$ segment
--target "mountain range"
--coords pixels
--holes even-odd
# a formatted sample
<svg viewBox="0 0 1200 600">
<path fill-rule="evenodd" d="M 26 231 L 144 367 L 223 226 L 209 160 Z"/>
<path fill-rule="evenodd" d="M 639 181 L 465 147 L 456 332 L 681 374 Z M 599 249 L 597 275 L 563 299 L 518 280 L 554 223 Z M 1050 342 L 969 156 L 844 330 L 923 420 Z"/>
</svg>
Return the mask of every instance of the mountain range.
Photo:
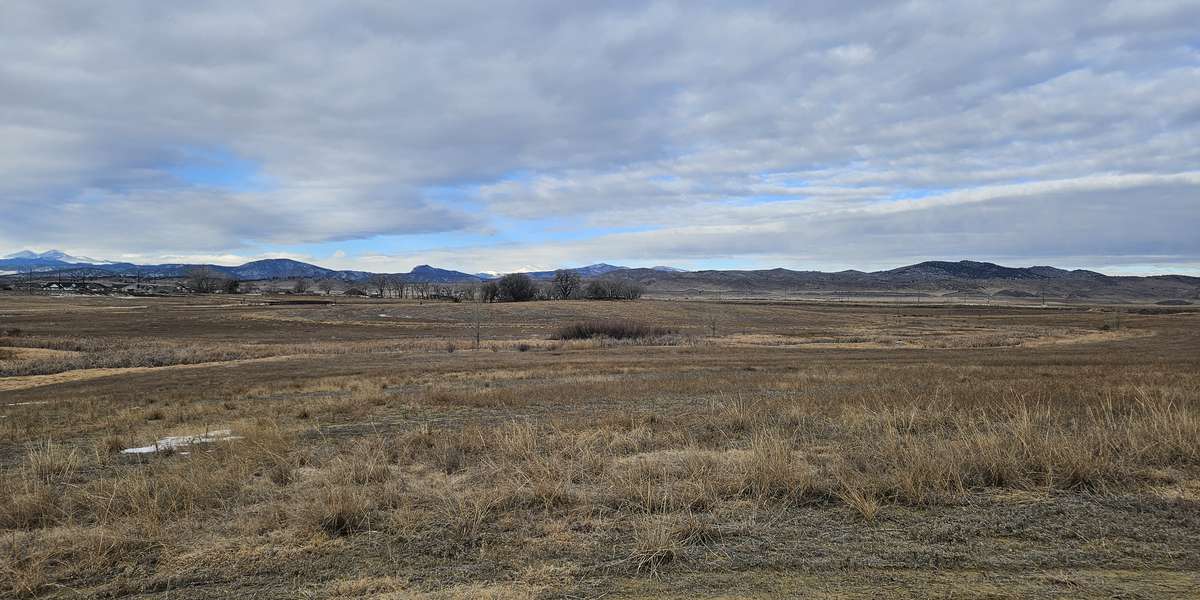
<svg viewBox="0 0 1200 600">
<path fill-rule="evenodd" d="M 1086 270 L 1065 270 L 1049 266 L 1007 267 L 989 262 L 966 261 L 928 261 L 883 271 L 869 272 L 850 270 L 837 272 L 799 271 L 781 268 L 761 270 L 713 270 L 687 271 L 671 267 L 632 268 L 601 263 L 571 269 L 585 278 L 612 277 L 638 281 L 651 292 L 673 295 L 686 295 L 717 291 L 738 294 L 782 293 L 787 294 L 839 294 L 846 295 L 897 294 L 1025 298 L 1040 297 L 1091 299 L 1200 299 L 1200 278 L 1180 275 L 1142 276 L 1112 276 Z M 0 259 L 0 275 L 10 277 L 32 272 L 40 277 L 59 276 L 173 278 L 186 276 L 191 269 L 206 268 L 227 277 L 243 280 L 296 279 L 334 279 L 352 282 L 367 280 L 374 273 L 352 270 L 334 270 L 290 259 L 265 259 L 234 266 L 174 263 L 150 265 L 101 261 L 72 256 L 57 250 L 37 253 L 25 250 Z M 410 281 L 437 283 L 465 283 L 497 278 L 491 273 L 474 274 L 422 265 L 402 274 Z M 536 280 L 550 280 L 555 271 L 528 272 Z"/>
<path fill-rule="evenodd" d="M 189 271 L 198 268 L 209 269 L 223 276 L 243 280 L 293 279 L 298 278 L 323 279 L 337 279 L 345 281 L 362 281 L 375 273 L 352 270 L 334 270 L 291 259 L 268 259 L 253 261 L 237 266 L 206 264 L 171 263 L 143 265 L 125 262 L 100 261 L 81 257 L 75 257 L 56 249 L 40 253 L 25 250 L 0 258 L 0 274 L 9 274 L 34 272 L 40 275 L 85 276 L 94 277 L 117 276 L 136 276 L 146 278 L 169 278 L 186 276 Z M 485 273 L 472 274 L 420 264 L 407 273 L 398 273 L 413 281 L 436 283 L 453 283 L 472 282 L 498 278 L 499 274 Z M 628 267 L 599 263 L 571 269 L 584 278 L 593 278 L 628 269 Z M 555 271 L 527 272 L 533 279 L 548 280 L 553 278 Z M 666 272 L 683 272 L 670 267 L 654 267 L 650 270 Z"/>
</svg>

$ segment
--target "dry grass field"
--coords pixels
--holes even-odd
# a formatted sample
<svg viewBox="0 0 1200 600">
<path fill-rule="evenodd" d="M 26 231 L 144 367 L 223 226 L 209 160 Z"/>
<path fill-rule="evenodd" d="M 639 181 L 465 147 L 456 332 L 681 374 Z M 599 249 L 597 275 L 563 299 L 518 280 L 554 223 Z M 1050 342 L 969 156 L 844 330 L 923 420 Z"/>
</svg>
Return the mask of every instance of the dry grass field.
<svg viewBox="0 0 1200 600">
<path fill-rule="evenodd" d="M 544 302 L 490 305 L 361 300 L 333 305 L 259 305 L 224 299 L 0 298 L 0 597 L 211 598 L 382 598 L 1087 597 L 1200 598 L 1200 311 L 1129 308 L 1117 321 L 1112 309 L 760 302 Z M 585 335 L 625 320 L 646 326 L 620 339 Z"/>
</svg>

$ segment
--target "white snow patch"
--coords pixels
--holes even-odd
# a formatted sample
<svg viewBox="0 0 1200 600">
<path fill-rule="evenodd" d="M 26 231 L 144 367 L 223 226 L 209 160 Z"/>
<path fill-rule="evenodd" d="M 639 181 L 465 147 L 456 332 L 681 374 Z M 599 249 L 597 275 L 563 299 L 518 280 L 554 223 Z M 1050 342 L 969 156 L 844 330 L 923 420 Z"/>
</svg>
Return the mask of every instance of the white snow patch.
<svg viewBox="0 0 1200 600">
<path fill-rule="evenodd" d="M 50 403 L 47 401 L 30 401 L 28 402 L 23 402 L 4 404 L 5 407 L 23 406 L 38 405 L 44 405 Z"/>
<path fill-rule="evenodd" d="M 241 437 L 232 435 L 231 430 L 225 429 L 211 431 L 201 435 L 187 436 L 171 436 L 161 439 L 149 446 L 130 448 L 122 450 L 121 454 L 145 454 L 177 449 L 197 444 L 203 444 L 241 439 Z"/>
</svg>

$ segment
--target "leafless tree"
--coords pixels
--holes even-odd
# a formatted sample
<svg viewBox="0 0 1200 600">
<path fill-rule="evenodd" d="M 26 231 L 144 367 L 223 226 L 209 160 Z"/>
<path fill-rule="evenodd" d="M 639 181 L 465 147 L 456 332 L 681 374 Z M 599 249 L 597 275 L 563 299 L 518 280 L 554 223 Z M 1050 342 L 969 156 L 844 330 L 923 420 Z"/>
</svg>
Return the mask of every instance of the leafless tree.
<svg viewBox="0 0 1200 600">
<path fill-rule="evenodd" d="M 412 286 L 414 294 L 421 299 L 425 299 L 428 298 L 430 289 L 430 283 L 425 281 L 416 281 Z"/>
<path fill-rule="evenodd" d="M 209 267 L 200 266 L 189 269 L 185 274 L 190 289 L 197 293 L 211 293 L 220 289 L 224 278 L 216 271 Z"/>
<path fill-rule="evenodd" d="M 368 278 L 367 282 L 370 288 L 376 291 L 380 297 L 384 296 L 388 288 L 388 276 L 383 274 L 373 274 Z"/>
<path fill-rule="evenodd" d="M 298 294 L 305 294 L 309 291 L 311 282 L 306 278 L 301 277 L 294 283 L 292 291 Z"/>
<path fill-rule="evenodd" d="M 581 278 L 577 272 L 569 270 L 559 270 L 555 272 L 551 285 L 551 296 L 556 299 L 569 299 L 577 296 L 581 290 Z"/>
<path fill-rule="evenodd" d="M 588 283 L 585 290 L 586 298 L 600 300 L 632 300 L 640 298 L 644 292 L 644 288 L 639 282 L 623 279 L 597 279 Z"/>
<path fill-rule="evenodd" d="M 498 299 L 499 293 L 499 287 L 496 281 L 487 281 L 480 284 L 479 297 L 480 301 L 488 303 L 494 302 Z"/>
<path fill-rule="evenodd" d="M 393 296 L 399 298 L 403 298 L 406 284 L 404 276 L 396 274 L 397 275 L 389 275 L 386 279 L 386 286 Z"/>
<path fill-rule="evenodd" d="M 333 290 L 336 286 L 335 281 L 329 278 L 325 278 L 317 282 L 317 286 L 326 296 L 330 295 Z"/>
</svg>

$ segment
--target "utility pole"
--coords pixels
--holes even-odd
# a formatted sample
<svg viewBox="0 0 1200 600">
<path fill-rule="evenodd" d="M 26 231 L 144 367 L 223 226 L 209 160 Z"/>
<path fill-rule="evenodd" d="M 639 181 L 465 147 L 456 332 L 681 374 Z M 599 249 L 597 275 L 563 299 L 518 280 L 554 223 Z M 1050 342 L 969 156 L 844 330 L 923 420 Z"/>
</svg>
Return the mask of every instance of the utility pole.
<svg viewBox="0 0 1200 600">
<path fill-rule="evenodd" d="M 474 349 L 478 350 L 480 348 L 481 340 L 481 328 L 482 316 L 481 311 L 482 297 L 474 297 L 473 319 L 474 341 Z"/>
</svg>

